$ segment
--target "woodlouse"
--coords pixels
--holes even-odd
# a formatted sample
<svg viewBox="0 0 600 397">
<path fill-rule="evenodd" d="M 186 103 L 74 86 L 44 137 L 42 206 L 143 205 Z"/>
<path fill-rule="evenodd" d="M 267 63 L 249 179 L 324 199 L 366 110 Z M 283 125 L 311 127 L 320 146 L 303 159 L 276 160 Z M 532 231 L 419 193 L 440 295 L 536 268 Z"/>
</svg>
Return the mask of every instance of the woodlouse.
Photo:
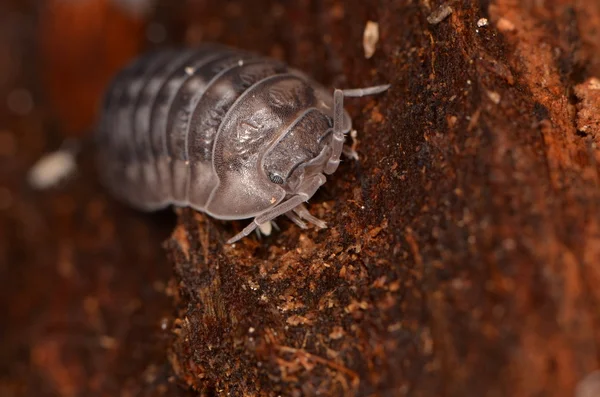
<svg viewBox="0 0 600 397">
<path fill-rule="evenodd" d="M 343 98 L 375 94 L 385 91 L 389 85 L 349 90 L 335 90 L 333 95 L 302 73 L 278 61 L 247 52 L 212 44 L 205 44 L 195 49 L 183 50 L 161 50 L 142 56 L 117 75 L 106 95 L 96 136 L 100 175 L 107 187 L 119 198 L 140 209 L 155 210 L 169 205 L 188 206 L 217 218 L 226 220 L 254 218 L 253 222 L 227 242 L 231 243 L 247 235 L 258 226 L 263 225 L 284 214 L 301 227 L 306 228 L 306 221 L 325 228 L 325 223 L 310 214 L 303 205 L 326 180 L 324 174 L 331 174 L 337 169 L 346 133 L 351 130 L 351 119 L 343 107 Z"/>
</svg>

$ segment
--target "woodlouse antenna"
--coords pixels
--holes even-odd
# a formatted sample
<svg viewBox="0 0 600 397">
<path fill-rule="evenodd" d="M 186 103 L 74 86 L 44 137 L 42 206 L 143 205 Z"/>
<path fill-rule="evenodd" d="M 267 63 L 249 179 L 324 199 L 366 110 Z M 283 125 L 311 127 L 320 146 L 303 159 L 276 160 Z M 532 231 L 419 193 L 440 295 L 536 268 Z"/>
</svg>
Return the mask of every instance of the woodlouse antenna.
<svg viewBox="0 0 600 397">
<path fill-rule="evenodd" d="M 356 89 L 347 89 L 343 90 L 339 89 L 335 89 L 334 93 L 333 110 L 333 133 L 332 144 L 333 154 L 329 160 L 324 170 L 324 173 L 331 174 L 337 170 L 340 161 L 340 157 L 345 139 L 345 135 L 348 131 L 344 130 L 343 120 L 344 116 L 344 97 L 359 97 L 381 93 L 389 89 L 390 85 L 382 85 Z"/>
</svg>

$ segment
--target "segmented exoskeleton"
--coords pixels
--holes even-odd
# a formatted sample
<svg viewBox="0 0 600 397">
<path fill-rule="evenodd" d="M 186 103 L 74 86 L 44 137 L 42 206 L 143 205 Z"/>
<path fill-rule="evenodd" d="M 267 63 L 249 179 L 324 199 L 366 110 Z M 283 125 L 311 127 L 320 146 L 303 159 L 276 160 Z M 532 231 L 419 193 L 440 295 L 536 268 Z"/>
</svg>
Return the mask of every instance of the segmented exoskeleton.
<svg viewBox="0 0 600 397">
<path fill-rule="evenodd" d="M 324 174 L 332 174 L 338 167 L 346 133 L 351 130 L 351 119 L 343 107 L 343 98 L 375 94 L 387 90 L 388 85 L 352 90 L 335 90 L 334 95 L 301 73 L 278 61 L 247 52 L 216 45 L 204 45 L 198 48 L 186 50 L 164 50 L 144 55 L 122 71 L 114 80 L 106 96 L 97 135 L 99 170 L 104 182 L 117 197 L 140 209 L 153 210 L 170 205 L 189 206 L 219 219 L 235 219 L 254 218 L 253 222 L 228 242 L 233 242 L 247 235 L 258 226 L 284 214 L 301 227 L 307 227 L 302 219 L 324 228 L 324 223 L 311 215 L 303 205 L 326 180 Z"/>
</svg>

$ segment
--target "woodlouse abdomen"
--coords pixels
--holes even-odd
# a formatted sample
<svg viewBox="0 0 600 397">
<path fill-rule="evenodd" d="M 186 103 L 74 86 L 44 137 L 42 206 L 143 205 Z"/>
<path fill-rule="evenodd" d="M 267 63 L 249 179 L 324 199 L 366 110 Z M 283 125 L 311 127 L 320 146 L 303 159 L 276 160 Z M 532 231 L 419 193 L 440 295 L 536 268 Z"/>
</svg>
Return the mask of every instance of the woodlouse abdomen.
<svg viewBox="0 0 600 397">
<path fill-rule="evenodd" d="M 325 181 L 325 174 L 331 174 L 337 169 L 345 135 L 351 129 L 351 120 L 343 108 L 343 97 L 368 95 L 384 91 L 389 86 L 381 86 L 358 90 L 336 90 L 334 96 L 300 72 L 292 69 L 281 62 L 250 53 L 216 45 L 204 45 L 196 49 L 179 51 L 165 50 L 148 54 L 135 61 L 115 78 L 106 96 L 97 134 L 97 143 L 100 174 L 104 182 L 117 197 L 140 209 L 153 210 L 170 205 L 189 206 L 220 219 L 241 219 L 254 217 L 254 222 L 229 241 L 234 241 L 248 234 L 259 225 L 285 214 L 301 227 L 306 227 L 302 219 L 324 227 L 322 222 L 310 215 L 302 205 Z"/>
</svg>

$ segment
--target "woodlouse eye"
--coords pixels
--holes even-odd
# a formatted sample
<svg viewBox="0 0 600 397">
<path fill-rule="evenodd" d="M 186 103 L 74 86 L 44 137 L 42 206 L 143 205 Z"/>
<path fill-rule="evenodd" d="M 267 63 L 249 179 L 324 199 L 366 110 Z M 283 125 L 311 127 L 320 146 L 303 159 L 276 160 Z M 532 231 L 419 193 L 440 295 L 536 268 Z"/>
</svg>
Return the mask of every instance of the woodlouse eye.
<svg viewBox="0 0 600 397">
<path fill-rule="evenodd" d="M 272 173 L 269 173 L 269 178 L 273 183 L 278 184 L 280 185 L 284 183 L 284 180 L 280 175 Z"/>
</svg>

